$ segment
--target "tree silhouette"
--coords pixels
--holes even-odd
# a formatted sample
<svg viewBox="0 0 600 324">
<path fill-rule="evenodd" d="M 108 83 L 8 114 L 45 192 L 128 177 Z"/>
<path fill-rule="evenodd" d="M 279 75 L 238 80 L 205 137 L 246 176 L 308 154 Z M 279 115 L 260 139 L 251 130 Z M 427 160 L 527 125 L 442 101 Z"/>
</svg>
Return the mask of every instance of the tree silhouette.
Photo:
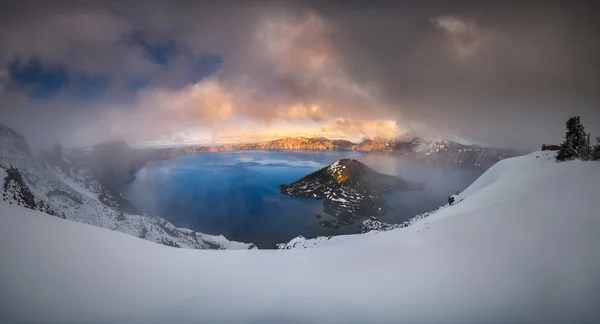
<svg viewBox="0 0 600 324">
<path fill-rule="evenodd" d="M 587 135 L 584 127 L 581 123 L 579 116 L 574 116 L 569 119 L 566 124 L 567 130 L 565 137 L 565 141 L 561 144 L 557 157 L 557 161 L 564 161 L 579 158 L 585 160 L 589 158 L 590 149 L 588 145 Z"/>
<path fill-rule="evenodd" d="M 599 161 L 600 159 L 600 136 L 596 138 L 596 145 L 593 147 L 591 155 L 591 159 L 595 161 Z"/>
</svg>

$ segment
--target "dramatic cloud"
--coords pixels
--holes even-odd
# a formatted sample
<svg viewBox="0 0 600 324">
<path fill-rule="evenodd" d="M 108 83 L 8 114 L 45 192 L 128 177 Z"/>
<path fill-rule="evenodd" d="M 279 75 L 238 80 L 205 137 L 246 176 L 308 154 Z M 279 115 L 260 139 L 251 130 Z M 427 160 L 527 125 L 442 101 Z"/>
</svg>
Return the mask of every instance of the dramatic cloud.
<svg viewBox="0 0 600 324">
<path fill-rule="evenodd" d="M 339 131 L 346 137 L 350 137 L 358 135 L 362 136 L 364 138 L 373 138 L 377 137 L 382 138 L 394 138 L 403 134 L 396 121 L 390 120 L 352 120 L 340 118 L 335 120 L 332 124 L 323 126 L 323 131 L 328 132 L 334 132 Z"/>
<path fill-rule="evenodd" d="M 215 80 L 207 80 L 189 86 L 179 91 L 165 90 L 155 90 L 147 92 L 142 92 L 139 99 L 141 108 L 146 109 L 148 113 L 141 112 L 139 115 L 144 116 L 155 114 L 160 119 L 156 120 L 161 123 L 169 122 L 169 119 L 193 122 L 201 121 L 212 122 L 232 117 L 234 106 L 232 94 L 225 89 Z"/>
<path fill-rule="evenodd" d="M 484 40 L 485 37 L 482 32 L 478 30 L 474 23 L 470 22 L 467 22 L 451 16 L 444 16 L 433 20 L 437 25 L 437 26 L 445 30 L 449 35 L 451 37 L 453 46 L 458 56 L 464 59 L 475 54 L 479 51 L 481 44 Z"/>
<path fill-rule="evenodd" d="M 456 1 L 391 2 L 387 1 L 229 1 L 222 3 L 203 1 L 129 1 L 117 2 L 93 1 L 15 2 L 0 12 L 0 119 L 31 136 L 48 141 L 58 139 L 76 144 L 117 136 L 138 140 L 161 138 L 183 131 L 201 134 L 200 138 L 253 138 L 302 134 L 345 138 L 384 137 L 407 133 L 435 138 L 457 138 L 492 145 L 533 149 L 543 142 L 554 143 L 561 141 L 564 121 L 571 115 L 579 115 L 593 135 L 600 134 L 600 74 L 600 41 L 592 8 L 566 2 L 540 2 L 487 4 Z"/>
<path fill-rule="evenodd" d="M 267 18 L 258 21 L 251 36 L 255 41 L 250 43 L 249 48 L 239 47 L 246 53 L 245 62 L 250 68 L 233 61 L 215 76 L 204 79 L 179 89 L 168 89 L 158 88 L 141 91 L 133 107 L 122 112 L 110 111 L 112 125 L 125 124 L 130 131 L 119 135 L 130 138 L 141 135 L 145 138 L 188 128 L 199 127 L 223 134 L 223 128 L 228 128 L 228 121 L 241 118 L 266 124 L 289 120 L 307 120 L 319 122 L 342 116 L 370 118 L 387 109 L 380 97 L 375 97 L 377 90 L 354 81 L 340 64 L 341 60 L 329 40 L 327 23 L 312 12 L 299 14 L 280 13 L 275 19 Z M 396 131 L 370 129 L 342 124 L 337 120 L 334 125 L 340 136 L 394 136 Z M 256 64 L 269 63 L 256 70 Z M 326 134 L 310 132 L 311 136 Z M 280 135 L 298 134 L 291 131 Z"/>
<path fill-rule="evenodd" d="M 309 106 L 302 104 L 291 105 L 288 110 L 283 112 L 282 117 L 291 119 L 304 118 L 309 118 L 315 121 L 321 121 L 326 119 L 329 117 L 328 113 L 324 111 L 320 106 L 316 105 Z"/>
</svg>

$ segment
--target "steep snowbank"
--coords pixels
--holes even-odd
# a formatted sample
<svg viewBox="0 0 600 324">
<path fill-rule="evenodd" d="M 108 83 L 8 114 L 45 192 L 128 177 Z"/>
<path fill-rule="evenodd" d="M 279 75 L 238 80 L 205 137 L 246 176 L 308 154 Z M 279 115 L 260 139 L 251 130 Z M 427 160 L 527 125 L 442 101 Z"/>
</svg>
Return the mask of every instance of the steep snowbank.
<svg viewBox="0 0 600 324">
<path fill-rule="evenodd" d="M 581 323 L 600 319 L 597 303 L 600 298 L 600 216 L 598 212 L 598 194 L 600 190 L 600 163 L 580 162 L 554 163 L 542 153 L 501 161 L 460 195 L 461 200 L 406 228 L 384 232 L 335 237 L 314 248 L 284 251 L 270 250 L 218 251 L 177 249 L 159 245 L 120 233 L 52 217 L 16 206 L 0 203 L 0 321 L 95 323 L 165 323 L 248 323 L 318 322 L 323 323 L 423 323 L 427 322 L 500 323 L 528 322 L 547 323 Z"/>
</svg>

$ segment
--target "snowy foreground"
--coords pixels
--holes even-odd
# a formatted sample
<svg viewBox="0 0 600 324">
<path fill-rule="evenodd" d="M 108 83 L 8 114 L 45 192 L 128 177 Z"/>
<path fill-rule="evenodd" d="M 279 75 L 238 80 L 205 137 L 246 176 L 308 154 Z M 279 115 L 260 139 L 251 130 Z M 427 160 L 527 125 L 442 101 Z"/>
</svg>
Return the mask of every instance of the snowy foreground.
<svg viewBox="0 0 600 324">
<path fill-rule="evenodd" d="M 318 245 L 308 249 L 215 251 L 171 248 L 105 229 L 61 219 L 17 206 L 0 202 L 0 322 L 121 323 L 413 323 L 516 323 L 571 323 L 594 322 L 600 318 L 600 163 L 580 162 L 554 163 L 548 153 L 539 153 L 500 161 L 458 197 L 459 201 L 406 228 L 389 231 L 321 239 Z"/>
</svg>

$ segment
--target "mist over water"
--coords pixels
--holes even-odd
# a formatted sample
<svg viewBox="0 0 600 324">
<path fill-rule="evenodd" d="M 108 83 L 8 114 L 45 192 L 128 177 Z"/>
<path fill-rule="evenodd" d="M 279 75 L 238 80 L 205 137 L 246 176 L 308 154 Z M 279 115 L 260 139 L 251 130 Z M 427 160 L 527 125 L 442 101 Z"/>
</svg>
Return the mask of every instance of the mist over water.
<svg viewBox="0 0 600 324">
<path fill-rule="evenodd" d="M 265 249 L 277 243 L 285 242 L 299 235 L 310 237 L 334 234 L 333 230 L 320 226 L 318 221 L 334 219 L 322 211 L 322 200 L 306 200 L 292 198 L 281 194 L 277 188 L 279 184 L 289 183 L 343 158 L 354 158 L 382 173 L 397 175 L 407 180 L 427 183 L 424 191 L 398 191 L 384 196 L 392 210 L 379 220 L 392 223 L 400 223 L 417 214 L 431 210 L 446 203 L 448 195 L 465 188 L 481 174 L 483 170 L 442 167 L 423 164 L 405 158 L 356 152 L 263 151 L 205 153 L 181 156 L 176 158 L 149 162 L 137 173 L 136 180 L 122 188 L 125 196 L 144 212 L 164 217 L 178 227 L 189 228 L 203 233 L 224 235 L 230 239 L 255 243 Z M 335 234 L 359 233 L 358 225 L 360 221 L 353 225 L 341 227 Z"/>
</svg>

